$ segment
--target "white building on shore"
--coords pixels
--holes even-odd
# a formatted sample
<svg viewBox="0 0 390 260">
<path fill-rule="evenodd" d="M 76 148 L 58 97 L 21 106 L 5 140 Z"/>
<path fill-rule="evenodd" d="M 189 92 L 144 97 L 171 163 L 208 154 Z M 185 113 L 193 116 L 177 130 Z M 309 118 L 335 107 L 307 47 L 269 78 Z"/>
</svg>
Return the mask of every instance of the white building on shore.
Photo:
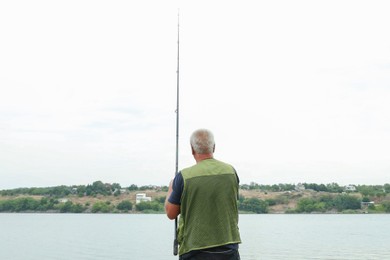
<svg viewBox="0 0 390 260">
<path fill-rule="evenodd" d="M 137 193 L 136 196 L 136 204 L 140 203 L 141 202 L 149 202 L 151 201 L 151 197 L 147 197 L 145 193 Z"/>
<path fill-rule="evenodd" d="M 344 187 L 345 191 L 354 192 L 357 190 L 355 185 L 349 184 L 351 185 L 348 185 Z"/>
</svg>

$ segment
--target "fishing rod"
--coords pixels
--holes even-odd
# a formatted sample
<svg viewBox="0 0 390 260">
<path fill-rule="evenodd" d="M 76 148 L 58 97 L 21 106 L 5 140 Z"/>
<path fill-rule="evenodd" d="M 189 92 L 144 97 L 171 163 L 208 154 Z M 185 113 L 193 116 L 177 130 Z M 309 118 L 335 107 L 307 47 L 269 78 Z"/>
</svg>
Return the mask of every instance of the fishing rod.
<svg viewBox="0 0 390 260">
<path fill-rule="evenodd" d="M 176 154 L 175 173 L 175 177 L 177 173 L 178 175 L 178 162 L 179 142 L 179 49 L 180 51 L 179 44 L 179 11 L 178 14 L 178 20 L 177 27 L 178 25 L 177 32 L 177 72 L 176 70 L 177 77 L 176 96 L 177 100 L 176 105 Z M 174 235 L 173 254 L 176 256 L 178 253 L 178 245 L 177 234 L 178 219 L 176 216 L 175 220 L 174 231 Z"/>
</svg>

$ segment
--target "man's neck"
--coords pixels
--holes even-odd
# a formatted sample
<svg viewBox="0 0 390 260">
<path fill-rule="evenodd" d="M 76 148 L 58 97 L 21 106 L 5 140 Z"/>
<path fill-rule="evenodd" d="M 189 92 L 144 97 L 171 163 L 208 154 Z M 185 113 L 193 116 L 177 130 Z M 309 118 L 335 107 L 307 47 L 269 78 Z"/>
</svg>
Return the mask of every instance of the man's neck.
<svg viewBox="0 0 390 260">
<path fill-rule="evenodd" d="M 195 154 L 194 157 L 197 163 L 201 162 L 202 161 L 207 159 L 211 159 L 213 158 L 213 154 L 211 153 L 207 154 Z"/>
</svg>

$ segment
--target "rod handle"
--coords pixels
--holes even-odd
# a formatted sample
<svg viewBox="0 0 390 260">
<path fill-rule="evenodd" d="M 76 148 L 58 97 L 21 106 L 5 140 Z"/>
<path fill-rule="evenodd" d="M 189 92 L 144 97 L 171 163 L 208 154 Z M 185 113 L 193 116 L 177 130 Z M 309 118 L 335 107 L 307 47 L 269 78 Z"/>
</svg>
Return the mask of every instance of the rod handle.
<svg viewBox="0 0 390 260">
<path fill-rule="evenodd" d="M 178 255 L 178 243 L 177 239 L 174 239 L 173 248 L 173 254 L 174 256 Z"/>
</svg>

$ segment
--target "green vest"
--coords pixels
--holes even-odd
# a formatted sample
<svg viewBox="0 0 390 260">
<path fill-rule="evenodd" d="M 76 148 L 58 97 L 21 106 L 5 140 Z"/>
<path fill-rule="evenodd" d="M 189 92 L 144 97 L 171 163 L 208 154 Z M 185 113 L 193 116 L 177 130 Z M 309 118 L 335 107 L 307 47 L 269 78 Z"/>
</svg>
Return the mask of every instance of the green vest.
<svg viewBox="0 0 390 260">
<path fill-rule="evenodd" d="M 187 168 L 181 171 L 184 182 L 184 187 L 181 199 L 179 229 L 178 227 L 179 256 L 190 251 L 214 247 L 241 242 L 238 227 L 238 209 L 237 205 L 238 193 L 238 181 L 233 167 L 229 165 L 214 159 L 206 159 L 189 168 Z"/>
</svg>

